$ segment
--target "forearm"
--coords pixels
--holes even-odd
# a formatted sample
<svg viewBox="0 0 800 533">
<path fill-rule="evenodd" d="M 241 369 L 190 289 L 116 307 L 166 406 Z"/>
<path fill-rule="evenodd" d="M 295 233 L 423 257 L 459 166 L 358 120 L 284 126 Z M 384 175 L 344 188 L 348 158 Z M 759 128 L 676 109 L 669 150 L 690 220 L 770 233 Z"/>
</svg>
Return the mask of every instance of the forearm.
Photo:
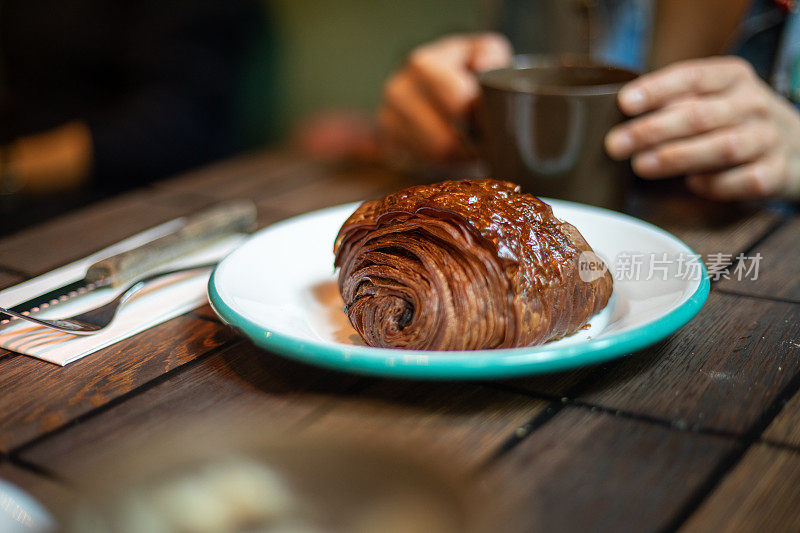
<svg viewBox="0 0 800 533">
<path fill-rule="evenodd" d="M 5 178 L 13 177 L 16 187 L 23 193 L 38 194 L 55 192 L 77 188 L 86 183 L 90 177 L 93 148 L 89 129 L 83 122 L 74 121 L 44 132 L 19 138 L 7 146 L 3 152 L 0 164 Z"/>
</svg>

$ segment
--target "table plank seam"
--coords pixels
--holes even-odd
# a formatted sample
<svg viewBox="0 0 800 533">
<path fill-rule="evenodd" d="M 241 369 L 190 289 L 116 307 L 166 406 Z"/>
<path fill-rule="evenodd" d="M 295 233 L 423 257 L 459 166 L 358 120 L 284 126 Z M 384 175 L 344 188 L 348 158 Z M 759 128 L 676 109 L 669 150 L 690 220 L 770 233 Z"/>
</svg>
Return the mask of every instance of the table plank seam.
<svg viewBox="0 0 800 533">
<path fill-rule="evenodd" d="M 720 462 L 704 484 L 698 490 L 693 499 L 700 497 L 704 500 L 716 487 L 730 470 L 734 468 L 753 444 L 760 443 L 794 453 L 800 453 L 800 448 L 759 437 L 784 406 L 788 398 L 791 398 L 800 387 L 800 374 L 799 372 L 781 392 L 762 417 L 745 435 L 740 436 L 729 432 L 685 427 L 667 420 L 596 405 L 564 396 L 559 399 L 554 395 L 538 393 L 508 385 L 487 382 L 486 384 L 496 389 L 523 394 L 540 399 L 549 399 L 566 406 L 588 409 L 592 412 L 601 412 L 614 416 L 657 425 L 678 431 L 686 431 L 729 439 L 734 442 L 734 448 Z M 680 514 L 663 531 L 677 531 L 702 502 L 702 501 L 687 514 Z M 512 446 L 507 442 L 508 449 L 496 454 L 499 458 L 520 442 L 517 442 Z M 491 457 L 480 470 L 490 466 L 495 457 Z M 553 417 L 558 413 L 554 411 L 548 419 Z M 578 389 L 583 381 L 573 388 Z M 717 481 L 713 485 L 708 481 Z M 517 440 L 521 441 L 527 434 Z"/>
<path fill-rule="evenodd" d="M 725 431 L 699 426 L 689 426 L 684 423 L 628 411 L 597 405 L 577 399 L 571 399 L 563 403 L 574 407 L 588 409 L 592 412 L 601 412 L 616 417 L 660 426 L 668 429 L 724 438 L 737 440 L 742 436 L 729 431 Z"/>
<path fill-rule="evenodd" d="M 564 399 L 578 394 L 594 380 L 595 376 L 600 374 L 601 369 L 597 369 L 565 391 L 564 396 L 558 397 L 551 395 L 541 394 L 497 382 L 487 381 L 481 384 L 495 389 L 544 400 L 551 400 L 548 405 L 524 424 L 517 427 L 511 435 L 484 461 L 477 467 L 476 473 L 484 472 L 505 455 L 510 452 L 530 435 L 553 419 L 567 404 Z"/>
<path fill-rule="evenodd" d="M 11 449 L 8 453 L 10 458 L 17 459 L 28 449 L 81 423 L 105 412 L 173 377 L 222 352 L 243 341 L 237 337 L 230 340 L 189 361 L 166 372 L 97 407 L 79 415 L 68 421 Z"/>
<path fill-rule="evenodd" d="M 308 413 L 302 416 L 296 421 L 290 424 L 289 427 L 292 430 L 301 431 L 315 421 L 320 419 L 327 414 L 333 411 L 337 403 L 337 399 L 329 399 L 314 408 Z M 349 396 L 357 394 L 372 385 L 376 380 L 364 377 L 358 380 L 341 391 L 340 396 Z"/>
<path fill-rule="evenodd" d="M 761 295 L 752 293 L 748 293 L 730 289 L 720 289 L 714 288 L 715 291 L 720 294 L 724 294 L 746 298 L 763 300 L 788 304 L 800 304 L 800 300 L 766 295 Z"/>
<path fill-rule="evenodd" d="M 688 426 L 680 422 L 625 410 L 608 407 L 566 396 L 557 396 L 512 386 L 487 382 L 486 384 L 498 390 L 502 390 L 506 392 L 512 392 L 538 399 L 559 402 L 567 406 L 608 414 L 612 416 L 660 426 L 671 429 L 730 439 L 737 439 L 742 437 L 736 433 L 699 426 Z"/>
<path fill-rule="evenodd" d="M 201 313 L 196 312 L 196 310 L 193 310 L 186 313 L 187 316 L 209 322 L 217 324 L 221 324 L 227 327 L 231 327 L 221 321 L 216 315 L 212 317 Z"/>
<path fill-rule="evenodd" d="M 26 280 L 32 277 L 29 273 L 7 265 L 5 264 L 0 264 L 0 272 L 12 275 L 23 279 L 19 282 L 21 282 Z"/>
<path fill-rule="evenodd" d="M 22 469 L 34 475 L 43 477 L 60 485 L 73 488 L 74 486 L 66 479 L 51 470 L 36 463 L 28 461 L 18 457 L 9 456 L 8 463 Z"/>
<path fill-rule="evenodd" d="M 690 498 L 676 514 L 674 518 L 662 531 L 671 532 L 679 530 L 687 521 L 701 506 L 723 480 L 728 473 L 733 470 L 753 444 L 760 442 L 763 433 L 789 400 L 800 390 L 800 373 L 797 373 L 783 388 L 769 406 L 742 436 L 741 440 L 737 441 L 735 446 L 728 452 L 700 485 L 694 496 Z"/>
<path fill-rule="evenodd" d="M 700 432 L 733 439 L 734 448 L 722 458 L 695 493 L 675 515 L 664 531 L 674 531 L 680 528 L 702 504 L 724 478 L 739 462 L 753 443 L 759 442 L 761 436 L 786 403 L 800 388 L 800 372 L 790 380 L 760 416 L 742 436 L 726 434 L 725 432 L 711 431 L 706 428 Z M 579 405 L 590 408 L 595 407 L 591 403 L 571 400 L 570 397 L 583 390 L 608 370 L 600 367 L 570 389 L 561 400 L 566 405 Z M 657 418 L 650 420 L 638 415 L 633 415 L 639 421 L 668 425 L 671 429 L 698 431 L 698 428 L 683 428 Z M 553 395 L 534 393 L 528 390 L 518 390 L 520 392 L 546 399 L 556 399 Z M 628 415 L 625 411 L 618 412 L 614 409 L 609 409 L 610 414 L 617 416 Z M 518 389 L 510 385 L 493 383 L 491 386 Z M 758 245 L 755 243 L 750 247 Z"/>
<path fill-rule="evenodd" d="M 512 434 L 495 449 L 485 460 L 478 464 L 475 470 L 476 475 L 480 475 L 491 467 L 499 460 L 514 449 L 525 440 L 528 436 L 532 434 L 552 420 L 565 407 L 564 403 L 557 401 L 549 404 L 540 412 L 535 415 L 527 422 L 522 425 L 517 427 Z"/>
<path fill-rule="evenodd" d="M 743 256 L 747 256 L 770 237 L 790 222 L 790 217 L 783 216 L 778 219 L 769 227 L 746 248 L 742 251 L 731 255 L 732 259 L 727 263 L 719 265 L 719 267 L 728 270 L 737 265 L 741 261 L 736 257 Z M 716 284 L 723 280 L 721 276 L 718 280 L 711 279 L 710 281 L 711 289 Z"/>
<path fill-rule="evenodd" d="M 194 199 L 200 202 L 209 202 L 219 201 L 212 195 L 207 194 L 203 192 L 191 191 L 168 191 L 165 193 L 164 189 L 156 183 L 151 183 L 146 185 L 143 189 L 147 190 L 154 194 L 153 200 L 161 205 L 169 207 L 182 207 L 187 199 Z"/>
<path fill-rule="evenodd" d="M 762 444 L 768 447 L 783 451 L 791 452 L 796 454 L 800 454 L 800 446 L 795 445 L 782 442 L 767 438 L 762 438 L 758 440 L 758 444 Z"/>
<path fill-rule="evenodd" d="M 770 227 L 765 230 L 763 234 L 759 237 L 748 247 L 742 252 L 745 256 L 752 252 L 765 241 L 779 230 L 788 225 L 792 218 L 792 217 L 781 215 Z"/>
<path fill-rule="evenodd" d="M 477 468 L 477 472 L 483 472 L 502 457 L 511 451 L 527 437 L 555 417 L 567 404 L 563 399 L 579 395 L 582 391 L 589 387 L 605 370 L 600 367 L 589 372 L 587 376 L 568 388 L 562 397 L 551 396 L 542 394 L 539 399 L 551 399 L 550 403 L 539 413 L 526 423 L 518 427 L 510 437 L 505 441 Z M 537 393 L 497 382 L 484 382 L 488 386 L 508 392 L 520 393 L 524 395 L 536 397 Z"/>
</svg>

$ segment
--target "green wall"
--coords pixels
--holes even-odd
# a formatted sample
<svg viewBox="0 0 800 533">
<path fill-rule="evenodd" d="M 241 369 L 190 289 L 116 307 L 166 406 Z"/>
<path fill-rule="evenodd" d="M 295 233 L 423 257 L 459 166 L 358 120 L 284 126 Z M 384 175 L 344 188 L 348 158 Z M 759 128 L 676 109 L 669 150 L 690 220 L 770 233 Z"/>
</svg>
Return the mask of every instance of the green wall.
<svg viewBox="0 0 800 533">
<path fill-rule="evenodd" d="M 398 2 L 382 0 L 275 0 L 269 3 L 276 25 L 276 71 L 279 79 L 278 92 L 278 129 L 284 134 L 301 119 L 322 110 L 336 108 L 374 109 L 379 99 L 382 84 L 389 73 L 400 65 L 406 53 L 419 44 L 448 33 L 474 30 L 480 26 L 482 15 L 478 0 L 409 0 Z"/>
</svg>

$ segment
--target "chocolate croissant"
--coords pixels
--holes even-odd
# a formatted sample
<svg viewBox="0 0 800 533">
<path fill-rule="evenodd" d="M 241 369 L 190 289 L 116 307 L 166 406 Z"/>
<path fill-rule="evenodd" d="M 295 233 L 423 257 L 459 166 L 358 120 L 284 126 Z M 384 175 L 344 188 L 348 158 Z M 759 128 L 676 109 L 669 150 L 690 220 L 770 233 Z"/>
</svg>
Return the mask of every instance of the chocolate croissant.
<svg viewBox="0 0 800 533">
<path fill-rule="evenodd" d="M 590 318 L 607 305 L 613 289 L 612 276 L 575 227 L 554 217 L 550 205 L 529 194 L 521 194 L 519 186 L 508 182 L 483 179 L 445 182 L 412 187 L 361 205 L 343 224 L 334 244 L 335 266 L 340 267 L 338 284 L 350 322 L 369 346 L 427 350 L 467 350 L 516 347 L 541 344 L 571 334 L 586 325 Z M 589 258 L 603 267 L 588 276 L 580 272 L 581 262 Z"/>
</svg>

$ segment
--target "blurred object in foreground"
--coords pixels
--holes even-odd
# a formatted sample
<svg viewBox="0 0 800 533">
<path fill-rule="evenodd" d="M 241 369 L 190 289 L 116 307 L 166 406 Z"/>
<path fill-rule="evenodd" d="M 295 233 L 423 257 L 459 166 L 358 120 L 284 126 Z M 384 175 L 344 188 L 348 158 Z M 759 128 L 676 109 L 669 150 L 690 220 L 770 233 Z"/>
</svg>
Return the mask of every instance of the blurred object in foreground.
<svg viewBox="0 0 800 533">
<path fill-rule="evenodd" d="M 100 463 L 80 483 L 89 496 L 79 507 L 62 510 L 63 524 L 68 532 L 95 533 L 142 531 L 177 532 L 299 531 L 310 532 L 358 532 L 379 531 L 387 533 L 453 533 L 473 530 L 476 526 L 467 485 L 448 472 L 398 450 L 381 449 L 362 443 L 328 440 L 324 443 L 292 439 L 277 439 L 236 430 L 210 432 L 197 426 L 192 433 L 149 440 L 153 447 Z M 224 440 L 212 436 L 224 434 Z"/>
<path fill-rule="evenodd" d="M 0 479 L 0 530 L 4 533 L 47 533 L 55 531 L 55 523 L 53 518 L 43 506 L 23 490 L 7 481 Z"/>
</svg>

